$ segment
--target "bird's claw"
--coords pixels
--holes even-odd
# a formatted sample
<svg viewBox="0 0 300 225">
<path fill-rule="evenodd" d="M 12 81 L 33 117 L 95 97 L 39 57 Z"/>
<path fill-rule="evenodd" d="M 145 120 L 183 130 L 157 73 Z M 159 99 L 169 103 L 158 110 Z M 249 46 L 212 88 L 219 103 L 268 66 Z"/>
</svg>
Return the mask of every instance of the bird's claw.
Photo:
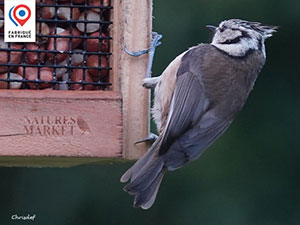
<svg viewBox="0 0 300 225">
<path fill-rule="evenodd" d="M 134 143 L 135 145 L 141 143 L 145 142 L 150 143 L 152 144 L 158 137 L 158 136 L 152 133 L 150 133 L 149 136 L 144 139 L 141 140 Z"/>
</svg>

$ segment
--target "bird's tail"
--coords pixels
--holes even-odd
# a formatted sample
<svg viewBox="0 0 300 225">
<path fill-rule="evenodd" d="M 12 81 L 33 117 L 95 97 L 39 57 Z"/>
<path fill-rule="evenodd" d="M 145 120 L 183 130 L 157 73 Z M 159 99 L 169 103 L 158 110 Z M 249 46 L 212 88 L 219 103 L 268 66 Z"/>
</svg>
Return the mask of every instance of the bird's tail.
<svg viewBox="0 0 300 225">
<path fill-rule="evenodd" d="M 121 178 L 121 182 L 126 182 L 130 179 L 130 183 L 126 185 L 123 189 L 130 194 L 135 196 L 134 203 L 134 207 L 140 207 L 144 209 L 150 208 L 154 202 L 162 179 L 165 173 L 166 169 L 164 166 L 164 161 L 162 156 L 158 156 L 157 152 L 160 145 L 160 141 L 156 139 L 156 141 L 142 158 L 139 159 L 131 168 L 127 170 Z"/>
</svg>

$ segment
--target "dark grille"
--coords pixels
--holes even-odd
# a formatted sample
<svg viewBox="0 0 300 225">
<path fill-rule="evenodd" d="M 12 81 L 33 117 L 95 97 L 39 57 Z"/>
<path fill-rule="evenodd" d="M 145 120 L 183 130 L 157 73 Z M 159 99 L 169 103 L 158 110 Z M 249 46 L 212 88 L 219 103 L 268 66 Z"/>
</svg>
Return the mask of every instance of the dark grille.
<svg viewBox="0 0 300 225">
<path fill-rule="evenodd" d="M 112 8 L 109 0 L 70 0 L 66 1 L 48 0 L 37 0 L 36 8 L 37 34 L 35 43 L 4 43 L 4 29 L 1 23 L 5 19 L 0 15 L 0 89 L 40 89 L 67 90 L 106 90 L 109 86 L 109 73 L 111 69 L 109 66 L 110 48 L 110 40 L 113 38 L 109 36 L 110 15 Z M 3 13 L 4 3 L 0 1 L 0 8 Z"/>
</svg>

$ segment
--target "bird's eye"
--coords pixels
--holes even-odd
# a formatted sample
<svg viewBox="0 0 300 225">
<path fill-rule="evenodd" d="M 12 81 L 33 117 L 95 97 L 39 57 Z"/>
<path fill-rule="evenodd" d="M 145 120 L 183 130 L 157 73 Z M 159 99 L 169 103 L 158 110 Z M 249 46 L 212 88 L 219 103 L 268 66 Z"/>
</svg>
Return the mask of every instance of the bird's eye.
<svg viewBox="0 0 300 225">
<path fill-rule="evenodd" d="M 223 27 L 223 26 L 219 28 L 219 31 L 222 32 L 227 28 L 225 27 Z"/>
</svg>

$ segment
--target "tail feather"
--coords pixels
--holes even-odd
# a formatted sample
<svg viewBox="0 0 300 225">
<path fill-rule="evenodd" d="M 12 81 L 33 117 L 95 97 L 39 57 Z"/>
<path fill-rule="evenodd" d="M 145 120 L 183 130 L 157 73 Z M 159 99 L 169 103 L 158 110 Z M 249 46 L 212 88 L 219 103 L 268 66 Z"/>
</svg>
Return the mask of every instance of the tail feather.
<svg viewBox="0 0 300 225">
<path fill-rule="evenodd" d="M 130 183 L 125 186 L 124 189 L 125 190 L 131 194 L 142 193 L 143 191 L 148 189 L 155 181 L 162 171 L 163 169 L 164 164 L 158 158 L 158 161 L 155 161 L 150 164 L 146 164 L 144 168 L 143 167 L 141 171 L 139 171 L 139 175 L 134 179 L 132 179 Z"/>
<path fill-rule="evenodd" d="M 120 182 L 124 183 L 130 180 L 133 181 L 139 174 L 140 171 L 141 173 L 143 166 L 144 168 L 146 164 L 149 163 L 158 150 L 159 147 L 161 142 L 161 136 L 158 137 L 158 138 L 143 156 L 130 168 L 123 174 L 120 180 Z"/>
<path fill-rule="evenodd" d="M 163 157 L 157 155 L 157 152 L 159 144 L 157 140 L 144 156 L 140 159 L 129 169 L 125 173 L 121 178 L 121 182 L 125 182 L 130 180 L 130 183 L 125 186 L 124 189 L 126 191 L 131 195 L 135 195 L 134 206 L 139 207 L 146 209 L 150 208 L 154 202 L 162 179 L 165 173 L 166 169 L 164 165 L 165 163 Z"/>
<path fill-rule="evenodd" d="M 142 170 L 142 169 L 146 164 L 150 162 L 154 155 L 155 148 L 153 148 L 151 147 L 136 163 L 123 174 L 120 180 L 123 184 L 124 183 L 130 180 L 132 181 L 136 179 L 136 178 Z"/>
<path fill-rule="evenodd" d="M 134 207 L 140 207 L 143 209 L 149 209 L 153 204 L 155 200 L 163 177 L 166 171 L 165 167 L 164 169 L 162 169 L 160 173 L 152 183 L 149 187 L 148 189 L 144 190 L 141 194 L 137 195 L 136 196 L 134 202 Z"/>
</svg>

